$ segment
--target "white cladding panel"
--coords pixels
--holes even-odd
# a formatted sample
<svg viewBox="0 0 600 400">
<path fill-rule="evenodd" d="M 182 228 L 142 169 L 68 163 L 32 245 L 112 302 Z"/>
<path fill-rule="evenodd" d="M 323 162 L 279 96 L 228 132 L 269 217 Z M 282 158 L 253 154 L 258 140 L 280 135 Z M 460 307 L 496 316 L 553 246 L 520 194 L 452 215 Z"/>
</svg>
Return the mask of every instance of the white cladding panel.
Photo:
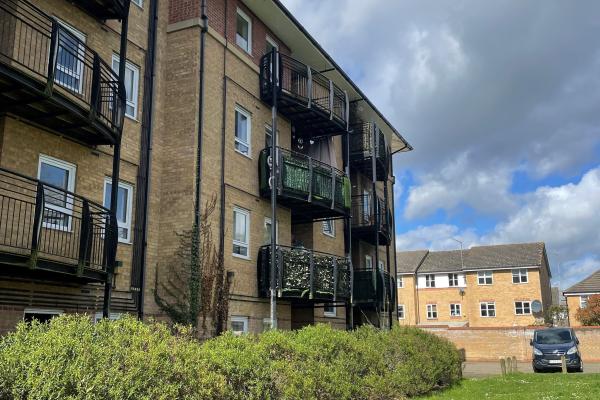
<svg viewBox="0 0 600 400">
<path fill-rule="evenodd" d="M 449 281 L 449 276 L 448 272 L 443 274 L 435 274 L 435 288 L 450 288 Z M 426 274 L 419 274 L 417 281 L 417 288 L 427 288 L 426 283 Z M 458 273 L 458 287 L 466 287 L 466 281 L 464 273 Z"/>
</svg>

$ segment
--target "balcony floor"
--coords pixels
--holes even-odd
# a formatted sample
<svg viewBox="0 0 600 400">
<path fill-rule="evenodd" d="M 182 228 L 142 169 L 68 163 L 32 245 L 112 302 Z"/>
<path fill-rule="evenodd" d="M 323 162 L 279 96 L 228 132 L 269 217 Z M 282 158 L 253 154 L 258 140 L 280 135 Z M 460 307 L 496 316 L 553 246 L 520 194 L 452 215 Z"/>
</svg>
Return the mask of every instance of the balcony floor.
<svg viewBox="0 0 600 400">
<path fill-rule="evenodd" d="M 57 87 L 49 97 L 45 92 L 45 84 L 15 69 L 0 63 L 0 114 L 12 114 L 44 129 L 48 129 L 56 133 L 89 145 L 108 145 L 116 143 L 117 134 L 95 120 L 89 117 L 89 112 L 61 93 Z"/>
<path fill-rule="evenodd" d="M 352 226 L 352 238 L 361 240 L 370 244 L 374 246 L 377 245 L 377 239 L 375 233 L 375 226 L 371 225 L 372 226 Z M 386 246 L 391 244 L 391 237 L 390 233 L 384 230 L 380 230 L 378 237 L 378 244 L 381 246 Z"/>
</svg>

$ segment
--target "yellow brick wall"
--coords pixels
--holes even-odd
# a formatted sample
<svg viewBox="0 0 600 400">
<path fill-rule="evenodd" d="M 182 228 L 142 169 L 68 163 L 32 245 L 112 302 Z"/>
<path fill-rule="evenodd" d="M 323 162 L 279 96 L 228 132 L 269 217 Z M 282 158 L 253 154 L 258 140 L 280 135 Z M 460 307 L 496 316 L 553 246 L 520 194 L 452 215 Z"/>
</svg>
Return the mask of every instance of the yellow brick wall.
<svg viewBox="0 0 600 400">
<path fill-rule="evenodd" d="M 566 296 L 567 305 L 568 309 L 568 314 L 569 322 L 570 326 L 575 327 L 582 326 L 582 323 L 578 320 L 576 316 L 577 312 L 580 308 L 581 296 L 574 295 Z"/>
<path fill-rule="evenodd" d="M 414 275 L 402 275 L 403 279 L 403 287 L 397 289 L 398 303 L 399 305 L 403 305 L 404 307 L 405 318 L 398 321 L 402 325 L 417 325 L 417 317 L 416 312 L 417 312 L 415 300 L 416 300 L 415 285 Z"/>
</svg>

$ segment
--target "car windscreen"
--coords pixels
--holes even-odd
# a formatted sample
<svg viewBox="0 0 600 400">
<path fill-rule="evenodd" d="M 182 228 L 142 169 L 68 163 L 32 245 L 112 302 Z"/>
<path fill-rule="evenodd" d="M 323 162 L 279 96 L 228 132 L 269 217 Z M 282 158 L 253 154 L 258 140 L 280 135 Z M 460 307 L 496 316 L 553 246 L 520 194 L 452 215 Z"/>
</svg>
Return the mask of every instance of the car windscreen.
<svg viewBox="0 0 600 400">
<path fill-rule="evenodd" d="M 571 332 L 568 330 L 550 330 L 546 331 L 540 331 L 536 332 L 535 342 L 539 344 L 563 344 L 567 343 L 572 342 Z"/>
</svg>

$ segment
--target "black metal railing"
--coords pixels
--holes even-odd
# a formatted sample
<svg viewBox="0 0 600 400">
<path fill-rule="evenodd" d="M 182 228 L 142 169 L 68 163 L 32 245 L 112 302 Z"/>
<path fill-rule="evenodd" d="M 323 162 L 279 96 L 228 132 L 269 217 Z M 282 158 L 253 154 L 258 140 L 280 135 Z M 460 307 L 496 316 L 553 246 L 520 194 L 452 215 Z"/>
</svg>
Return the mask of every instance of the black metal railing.
<svg viewBox="0 0 600 400">
<path fill-rule="evenodd" d="M 381 309 L 386 304 L 394 311 L 396 306 L 396 294 L 395 281 L 388 272 L 377 269 L 365 269 L 355 269 L 354 272 L 353 299 L 355 303 L 368 303 L 373 305 L 377 304 Z"/>
<path fill-rule="evenodd" d="M 343 131 L 347 130 L 349 126 L 349 100 L 346 92 L 341 89 L 320 72 L 291 57 L 277 52 L 265 54 L 261 59 L 260 67 L 261 71 L 260 78 L 261 98 L 271 104 L 275 76 L 279 78 L 277 89 L 278 97 L 284 106 L 279 110 L 284 114 L 288 113 L 293 120 L 295 115 L 301 116 L 297 125 L 303 126 L 307 118 L 306 111 L 313 110 L 320 115 L 321 122 L 317 119 L 310 121 L 307 127 L 313 124 L 317 126 L 325 120 L 333 121 L 338 125 L 337 129 Z M 278 75 L 274 76 L 274 57 L 278 58 Z M 290 105 L 297 105 L 296 109 Z"/>
<path fill-rule="evenodd" d="M 389 146 L 386 142 L 385 136 L 383 132 L 373 124 L 368 122 L 361 122 L 352 125 L 351 129 L 352 133 L 350 136 L 350 157 L 351 163 L 355 168 L 359 168 L 366 172 L 372 172 L 372 158 L 375 157 L 377 176 L 377 180 L 383 180 L 387 179 L 390 168 L 391 158 L 391 151 Z M 375 140 L 372 139 L 375 135 Z"/>
<path fill-rule="evenodd" d="M 330 300 L 334 301 L 350 298 L 351 291 L 350 262 L 347 258 L 303 248 L 298 248 L 278 245 L 276 256 L 276 270 L 277 296 L 283 298 L 313 300 Z M 259 292 L 262 297 L 268 297 L 270 293 L 270 256 L 271 252 L 270 245 L 260 247 L 258 259 L 258 278 Z"/>
<path fill-rule="evenodd" d="M 110 66 L 101 59 L 99 55 L 66 27 L 27 1 L 3 0 L 0 4 L 0 62 L 41 83 L 45 96 L 50 97 L 58 91 L 87 114 L 87 118 L 102 125 L 116 137 L 120 135 L 124 116 L 125 94 L 124 86 Z"/>
<path fill-rule="evenodd" d="M 0 252 L 26 257 L 30 268 L 43 268 L 44 263 L 64 264 L 72 266 L 71 272 L 81 277 L 87 269 L 106 272 L 109 252 L 116 243 L 116 233 L 110 227 L 111 218 L 110 210 L 80 196 L 15 172 L 0 168 Z"/>
<path fill-rule="evenodd" d="M 277 190 L 279 198 L 284 204 L 287 199 L 296 202 L 303 202 L 334 211 L 339 214 L 344 215 L 349 214 L 351 205 L 350 190 L 350 181 L 345 173 L 323 162 L 316 160 L 310 156 L 277 147 L 277 164 L 279 168 L 279 178 Z M 270 174 L 270 169 L 272 162 L 270 155 L 272 149 L 266 148 L 261 151 L 259 159 L 259 175 L 261 196 L 269 198 L 271 193 Z"/>
<path fill-rule="evenodd" d="M 369 194 L 370 195 L 364 195 L 352 196 L 352 227 L 368 227 L 378 225 L 379 223 L 380 229 L 387 231 L 390 229 L 391 221 L 391 213 L 384 200 L 378 197 L 375 199 L 378 201 L 373 201 L 373 196 Z"/>
</svg>

